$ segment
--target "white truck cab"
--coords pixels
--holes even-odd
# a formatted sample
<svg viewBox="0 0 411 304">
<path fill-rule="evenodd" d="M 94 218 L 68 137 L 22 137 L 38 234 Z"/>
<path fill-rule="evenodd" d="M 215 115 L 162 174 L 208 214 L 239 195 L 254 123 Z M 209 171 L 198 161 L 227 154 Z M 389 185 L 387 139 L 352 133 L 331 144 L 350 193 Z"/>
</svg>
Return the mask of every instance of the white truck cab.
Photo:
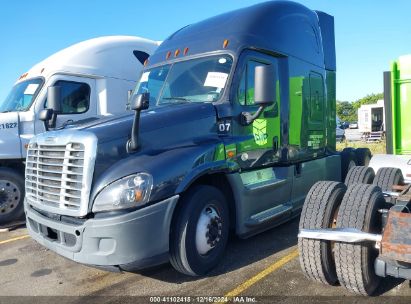
<svg viewBox="0 0 411 304">
<path fill-rule="evenodd" d="M 29 71 L 20 76 L 5 100 L 0 101 L 0 225 L 23 216 L 24 180 L 24 160 L 26 156 L 27 144 L 34 135 L 45 131 L 44 122 L 39 119 L 40 112 L 47 107 L 47 95 L 48 87 L 60 86 L 61 98 L 60 111 L 56 121 L 56 128 L 70 121 L 77 121 L 89 118 L 117 114 L 125 112 L 128 98 L 128 91 L 132 89 L 145 61 L 154 51 L 158 46 L 159 42 L 132 36 L 109 36 L 87 40 L 71 46 L 56 53 L 32 67 Z"/>
</svg>

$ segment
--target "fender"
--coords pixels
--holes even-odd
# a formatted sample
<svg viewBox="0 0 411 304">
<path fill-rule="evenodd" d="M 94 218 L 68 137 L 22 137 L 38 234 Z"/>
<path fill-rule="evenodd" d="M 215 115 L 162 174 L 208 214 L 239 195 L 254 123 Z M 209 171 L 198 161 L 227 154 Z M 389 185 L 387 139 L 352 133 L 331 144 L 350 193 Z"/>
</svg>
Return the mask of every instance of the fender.
<svg viewBox="0 0 411 304">
<path fill-rule="evenodd" d="M 212 138 L 205 138 L 200 141 L 196 141 L 195 144 L 191 143 L 162 151 L 150 151 L 133 154 L 126 158 L 116 163 L 104 173 L 94 181 L 93 190 L 91 194 L 91 201 L 93 201 L 98 193 L 105 187 L 111 183 L 126 176 L 142 172 L 150 173 L 153 177 L 153 188 L 151 198 L 152 202 L 159 201 L 180 193 L 187 189 L 195 179 L 203 175 L 212 172 L 223 172 L 227 170 L 228 166 L 225 157 L 225 152 L 224 145 L 217 136 Z"/>
</svg>

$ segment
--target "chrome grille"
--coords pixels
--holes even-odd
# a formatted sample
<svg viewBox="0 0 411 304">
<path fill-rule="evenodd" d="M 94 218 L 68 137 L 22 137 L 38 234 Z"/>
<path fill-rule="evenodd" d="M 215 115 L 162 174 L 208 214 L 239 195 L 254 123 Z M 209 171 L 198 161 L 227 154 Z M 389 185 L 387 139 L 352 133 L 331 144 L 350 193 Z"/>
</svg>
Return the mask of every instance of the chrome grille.
<svg viewBox="0 0 411 304">
<path fill-rule="evenodd" d="M 87 214 L 89 197 L 91 184 L 91 178 L 94 168 L 96 144 L 88 144 L 91 138 L 92 143 L 96 143 L 95 135 L 86 136 L 80 131 L 61 131 L 60 135 L 56 130 L 53 137 L 42 135 L 36 137 L 31 141 L 27 152 L 26 165 L 26 197 L 27 203 L 42 209 L 56 213 L 77 216 L 82 216 Z M 87 149 L 94 150 L 95 151 L 87 151 Z M 75 141 L 70 140 L 76 137 Z M 75 132 L 80 133 L 84 136 L 75 133 Z"/>
</svg>

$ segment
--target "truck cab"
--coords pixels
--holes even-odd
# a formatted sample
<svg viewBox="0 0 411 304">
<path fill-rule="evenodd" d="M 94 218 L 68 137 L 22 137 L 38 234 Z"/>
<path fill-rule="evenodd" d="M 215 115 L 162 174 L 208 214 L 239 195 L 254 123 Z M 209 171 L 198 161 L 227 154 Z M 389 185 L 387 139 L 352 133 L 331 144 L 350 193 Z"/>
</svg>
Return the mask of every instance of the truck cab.
<svg viewBox="0 0 411 304">
<path fill-rule="evenodd" d="M 137 37 L 125 36 L 113 36 L 93 39 L 76 44 L 56 53 L 32 67 L 29 71 L 20 76 L 8 95 L 0 104 L 0 225 L 23 217 L 24 182 L 24 162 L 29 141 L 34 135 L 46 131 L 44 122 L 39 119 L 40 113 L 49 106 L 47 102 L 47 92 L 50 87 L 59 87 L 61 95 L 59 109 L 54 128 L 59 128 L 70 122 L 106 116 L 125 112 L 128 93 L 135 85 L 135 79 L 142 68 L 144 62 L 148 57 L 158 46 L 157 42 Z"/>
<path fill-rule="evenodd" d="M 75 261 L 110 269 L 135 270 L 169 261 L 178 271 L 192 276 L 205 274 L 221 260 L 230 230 L 243 239 L 299 216 L 306 193 L 315 182 L 322 179 L 341 180 L 341 161 L 335 150 L 336 115 L 335 106 L 335 52 L 333 17 L 289 1 L 272 1 L 227 13 L 184 27 L 165 40 L 147 62 L 129 103 L 136 114 L 102 120 L 36 136 L 30 141 L 27 158 L 25 210 L 30 234 L 35 240 L 54 251 Z M 53 151 L 59 153 L 59 161 L 55 163 Z M 47 164 L 39 167 L 40 161 Z"/>
</svg>

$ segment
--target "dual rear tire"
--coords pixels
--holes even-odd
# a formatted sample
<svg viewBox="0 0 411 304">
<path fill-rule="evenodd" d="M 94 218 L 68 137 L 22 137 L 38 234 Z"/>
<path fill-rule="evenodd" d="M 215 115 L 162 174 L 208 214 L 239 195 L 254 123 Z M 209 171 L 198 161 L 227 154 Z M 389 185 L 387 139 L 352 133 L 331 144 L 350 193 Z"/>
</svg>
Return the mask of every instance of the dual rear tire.
<svg viewBox="0 0 411 304">
<path fill-rule="evenodd" d="M 379 187 L 373 185 L 354 183 L 347 186 L 337 182 L 318 182 L 312 187 L 305 201 L 300 221 L 300 229 L 337 228 L 355 228 L 364 232 L 381 233 L 382 229 L 381 218 L 377 210 L 385 206 L 385 200 Z M 300 256 L 300 266 L 307 277 L 326 284 L 335 285 L 339 282 L 343 286 L 353 292 L 363 295 L 371 295 L 379 285 L 379 278 L 374 271 L 374 262 L 379 253 L 372 243 L 351 243 L 333 242 L 325 240 L 307 239 L 299 238 L 298 244 Z"/>
</svg>

